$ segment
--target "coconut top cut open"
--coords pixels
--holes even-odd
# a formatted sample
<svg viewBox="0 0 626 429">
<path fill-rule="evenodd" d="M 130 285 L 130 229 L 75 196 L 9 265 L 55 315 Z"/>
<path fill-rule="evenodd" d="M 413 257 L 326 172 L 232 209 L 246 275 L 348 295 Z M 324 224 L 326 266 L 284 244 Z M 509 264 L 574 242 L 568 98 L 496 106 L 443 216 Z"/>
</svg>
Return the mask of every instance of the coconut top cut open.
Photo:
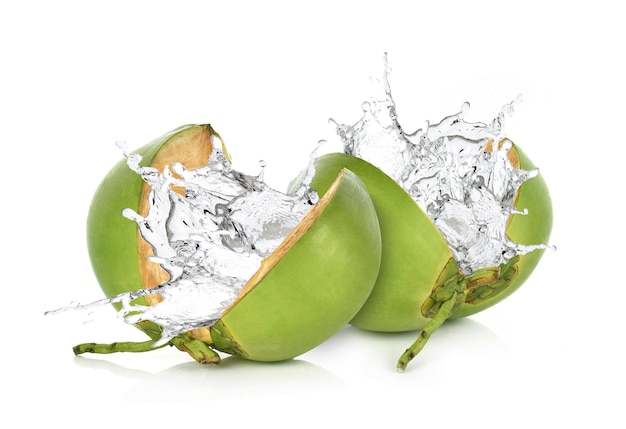
<svg viewBox="0 0 626 429">
<path fill-rule="evenodd" d="M 346 170 L 339 173 L 332 185 L 277 248 L 266 258 L 219 320 L 211 326 L 192 330 L 193 336 L 219 350 L 256 360 L 282 360 L 296 356 L 319 344 L 344 326 L 358 311 L 369 295 L 376 279 L 380 262 L 380 232 L 375 210 L 363 183 L 356 175 Z M 152 195 L 150 187 L 122 161 L 105 178 L 94 197 L 88 223 L 88 243 L 93 266 L 102 288 L 109 297 L 144 288 L 150 289 L 169 280 L 168 273 L 148 258 L 153 254 L 152 248 L 137 231 L 137 226 L 119 214 L 129 208 L 146 217 Z M 173 131 L 137 151 L 142 157 L 142 163 L 158 171 L 177 162 L 191 169 L 206 164 L 219 135 L 208 125 L 189 125 Z M 157 307 L 161 299 L 157 293 L 147 297 L 146 303 Z M 181 196 L 185 189 L 175 189 Z"/>
<path fill-rule="evenodd" d="M 87 243 L 92 266 L 104 292 L 109 297 L 140 288 L 151 288 L 169 279 L 167 273 L 156 264 L 149 262 L 147 257 L 152 254 L 151 248 L 140 236 L 136 226 L 120 215 L 125 208 L 132 208 L 144 216 L 147 211 L 147 204 L 150 187 L 142 178 L 128 168 L 126 161 L 122 160 L 111 169 L 95 192 L 90 208 L 87 224 Z M 194 168 L 206 164 L 213 149 L 213 137 L 218 136 L 210 125 L 186 125 L 172 131 L 140 148 L 137 152 L 142 155 L 143 164 L 151 166 L 162 172 L 164 167 L 177 161 Z M 185 191 L 180 189 L 181 195 Z"/>
</svg>

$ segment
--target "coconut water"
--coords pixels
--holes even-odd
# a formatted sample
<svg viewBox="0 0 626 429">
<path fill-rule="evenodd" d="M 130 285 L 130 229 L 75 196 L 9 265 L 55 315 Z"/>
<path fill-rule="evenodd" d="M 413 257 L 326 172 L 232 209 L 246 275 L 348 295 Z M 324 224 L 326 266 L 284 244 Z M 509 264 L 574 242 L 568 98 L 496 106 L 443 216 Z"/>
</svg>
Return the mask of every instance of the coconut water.
<svg viewBox="0 0 626 429">
<path fill-rule="evenodd" d="M 264 162 L 260 174 L 254 176 L 244 174 L 232 168 L 232 164 L 216 143 L 207 165 L 196 169 L 187 169 L 180 162 L 165 168 L 161 174 L 156 168 L 140 166 L 141 155 L 129 153 L 124 143 L 118 143 L 127 161 L 127 165 L 151 186 L 148 212 L 144 217 L 128 207 L 120 214 L 136 223 L 142 237 L 152 247 L 154 255 L 150 259 L 168 272 L 170 280 L 154 288 L 131 292 L 85 304 L 77 304 L 47 313 L 52 314 L 70 309 L 83 309 L 113 303 L 122 303 L 120 312 L 126 322 L 132 324 L 148 320 L 163 327 L 162 339 L 155 346 L 165 342 L 179 334 L 198 328 L 211 326 L 234 301 L 248 281 L 259 268 L 263 259 L 269 256 L 301 221 L 318 199 L 317 193 L 308 186 L 314 173 L 312 157 L 302 186 L 294 193 L 288 195 L 275 190 L 266 185 L 263 180 Z M 157 293 L 162 299 L 154 305 L 144 306 L 131 303 L 137 298 Z M 173 189 L 185 188 L 185 195 L 181 195 Z"/>
<path fill-rule="evenodd" d="M 506 236 L 506 227 L 511 215 L 526 214 L 525 209 L 517 210 L 514 205 L 516 193 L 521 185 L 538 174 L 538 170 L 524 171 L 513 166 L 507 155 L 512 143 L 502 133 L 505 117 L 513 112 L 515 105 L 521 101 L 521 96 L 503 107 L 497 116 L 490 123 L 470 123 L 463 118 L 469 109 L 469 103 L 464 103 L 459 112 L 443 119 L 435 124 L 426 123 L 424 127 L 410 134 L 405 132 L 398 121 L 388 77 L 390 70 L 385 59 L 385 69 L 382 83 L 383 97 L 373 97 L 362 104 L 362 118 L 352 125 L 341 124 L 331 119 L 343 144 L 344 152 L 361 158 L 378 167 L 398 183 L 428 215 L 438 228 L 447 242 L 461 270 L 467 275 L 481 268 L 500 266 L 514 257 L 539 249 L 545 249 L 546 245 L 524 245 L 513 242 Z"/>
</svg>

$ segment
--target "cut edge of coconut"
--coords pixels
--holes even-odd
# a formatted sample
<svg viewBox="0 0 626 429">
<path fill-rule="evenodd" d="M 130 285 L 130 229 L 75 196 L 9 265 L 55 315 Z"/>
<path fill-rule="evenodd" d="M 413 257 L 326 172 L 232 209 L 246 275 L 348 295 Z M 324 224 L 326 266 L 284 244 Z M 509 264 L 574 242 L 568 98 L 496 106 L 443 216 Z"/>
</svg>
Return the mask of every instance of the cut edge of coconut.
<svg viewBox="0 0 626 429">
<path fill-rule="evenodd" d="M 158 151 L 150 162 L 150 166 L 162 173 L 166 167 L 178 162 L 182 164 L 189 169 L 195 169 L 207 164 L 213 149 L 212 137 L 216 136 L 222 140 L 209 124 L 193 126 L 176 132 L 164 141 Z M 151 245 L 145 241 L 138 230 L 137 234 L 139 267 L 143 289 L 150 289 L 169 280 L 169 275 L 160 265 L 150 261 L 149 257 L 154 255 Z M 147 216 L 148 208 L 148 200 L 151 186 L 144 181 L 139 199 L 138 213 L 143 216 Z M 160 294 L 152 294 L 145 297 L 146 303 L 150 305 L 154 305 L 162 301 Z M 184 196 L 185 189 L 181 187 L 174 187 L 173 190 Z"/>
<path fill-rule="evenodd" d="M 261 266 L 248 281 L 242 290 L 230 306 L 222 313 L 221 317 L 224 317 L 230 310 L 236 306 L 238 302 L 259 284 L 266 276 L 291 249 L 312 226 L 332 199 L 338 188 L 345 174 L 345 168 L 338 175 L 334 182 L 316 204 L 311 207 L 300 223 L 296 226 L 276 249 L 276 250 L 261 262 Z"/>
</svg>

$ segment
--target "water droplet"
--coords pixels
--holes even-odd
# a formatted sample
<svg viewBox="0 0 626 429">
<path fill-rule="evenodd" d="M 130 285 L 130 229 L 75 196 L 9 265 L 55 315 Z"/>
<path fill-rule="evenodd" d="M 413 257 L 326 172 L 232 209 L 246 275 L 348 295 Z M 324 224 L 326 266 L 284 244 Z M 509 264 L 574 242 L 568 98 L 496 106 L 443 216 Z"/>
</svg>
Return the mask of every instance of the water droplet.
<svg viewBox="0 0 626 429">
<path fill-rule="evenodd" d="M 466 101 L 462 104 L 459 115 L 460 118 L 463 119 L 465 115 L 469 112 L 470 108 L 470 103 Z"/>
<path fill-rule="evenodd" d="M 507 250 L 503 251 L 503 256 L 506 260 L 510 260 L 512 258 L 516 255 L 516 252 L 512 249 L 505 249 Z"/>
<path fill-rule="evenodd" d="M 514 168 L 508 159 L 507 152 L 511 147 L 511 143 L 502 132 L 505 116 L 513 113 L 515 105 L 523 99 L 520 93 L 514 101 L 504 105 L 495 119 L 486 123 L 470 123 L 463 120 L 470 108 L 469 101 L 462 104 L 459 113 L 448 116 L 437 123 L 424 121 L 424 126 L 413 134 L 404 134 L 396 116 L 397 112 L 387 77 L 388 64 L 385 56 L 385 71 L 383 77 L 384 99 L 373 98 L 363 103 L 363 117 L 352 126 L 343 125 L 336 130 L 343 142 L 346 153 L 354 154 L 377 166 L 400 184 L 438 225 L 460 267 L 467 272 L 504 263 L 503 249 L 515 248 L 519 253 L 530 251 L 535 247 L 511 243 L 506 234 L 507 219 L 515 213 L 513 204 L 516 191 L 523 182 L 534 175 Z M 487 142 L 498 142 L 503 140 L 504 144 L 500 147 L 494 143 L 490 152 L 483 151 Z M 395 141 L 387 136 L 396 136 Z"/>
<path fill-rule="evenodd" d="M 127 143 L 124 141 L 116 141 L 115 144 L 122 152 L 123 153 L 127 153 Z"/>
</svg>

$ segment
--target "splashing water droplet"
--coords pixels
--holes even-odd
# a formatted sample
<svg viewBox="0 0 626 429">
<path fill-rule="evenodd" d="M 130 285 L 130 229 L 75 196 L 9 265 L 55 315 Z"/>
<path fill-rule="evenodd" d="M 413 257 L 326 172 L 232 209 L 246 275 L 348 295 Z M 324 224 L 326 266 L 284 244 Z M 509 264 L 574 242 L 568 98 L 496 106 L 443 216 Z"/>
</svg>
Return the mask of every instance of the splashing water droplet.
<svg viewBox="0 0 626 429">
<path fill-rule="evenodd" d="M 460 110 L 459 117 L 461 119 L 463 119 L 470 109 L 470 103 L 466 101 L 466 102 L 463 103 Z"/>
<path fill-rule="evenodd" d="M 269 188 L 263 181 L 264 161 L 260 161 L 261 173 L 257 176 L 249 176 L 233 169 L 226 155 L 215 145 L 208 163 L 200 168 L 189 170 L 179 162 L 159 173 L 155 168 L 139 166 L 141 156 L 128 153 L 125 143 L 118 142 L 129 168 L 142 177 L 151 187 L 148 212 L 144 217 L 128 207 L 121 212 L 123 216 L 136 223 L 143 239 L 152 246 L 154 255 L 149 258 L 150 263 L 157 263 L 170 274 L 170 280 L 154 288 L 131 292 L 85 304 L 74 303 L 70 306 L 47 312 L 53 314 L 72 309 L 89 309 L 111 303 L 121 303 L 124 321 L 132 324 L 147 320 L 154 322 L 163 328 L 161 343 L 181 333 L 213 324 L 236 298 L 247 282 L 259 268 L 263 259 L 269 256 L 298 224 L 318 199 L 317 193 L 308 186 L 314 174 L 313 154 L 301 186 L 294 194 L 287 195 Z M 164 299 L 153 306 L 131 305 L 131 301 L 157 292 Z M 181 196 L 174 190 L 173 186 L 185 188 L 185 195 Z"/>
<path fill-rule="evenodd" d="M 370 107 L 360 120 L 351 126 L 335 122 L 337 133 L 343 144 L 345 153 L 357 156 L 377 166 L 404 188 L 432 219 L 446 240 L 460 267 L 465 273 L 506 263 L 511 257 L 547 247 L 543 245 L 530 246 L 512 242 L 506 234 L 507 221 L 512 214 L 518 213 L 513 206 L 516 193 L 522 183 L 538 175 L 538 170 L 521 171 L 512 165 L 507 154 L 513 144 L 501 134 L 505 118 L 513 113 L 516 105 L 522 100 L 521 93 L 516 99 L 502 107 L 496 118 L 489 124 L 468 122 L 463 120 L 470 108 L 469 102 L 463 103 L 458 113 L 447 117 L 435 124 L 426 121 L 423 127 L 411 134 L 405 133 L 397 121 L 396 110 L 388 79 L 389 70 L 386 54 L 383 82 L 385 96 L 382 100 L 374 97 L 363 103 Z"/>
</svg>

